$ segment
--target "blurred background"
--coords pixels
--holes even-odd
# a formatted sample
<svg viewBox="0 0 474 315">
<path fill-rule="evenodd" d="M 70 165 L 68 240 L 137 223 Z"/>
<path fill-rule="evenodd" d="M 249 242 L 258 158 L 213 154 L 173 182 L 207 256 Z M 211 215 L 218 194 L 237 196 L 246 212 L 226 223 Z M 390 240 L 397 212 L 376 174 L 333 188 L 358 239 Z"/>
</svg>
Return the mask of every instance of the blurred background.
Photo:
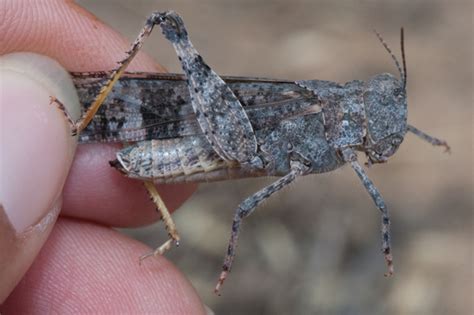
<svg viewBox="0 0 474 315">
<path fill-rule="evenodd" d="M 194 196 L 173 215 L 182 237 L 181 246 L 167 253 L 167 257 L 183 270 L 206 303 L 218 314 L 472 314 L 473 261 L 473 5 L 470 1 L 277 1 L 76 1 L 133 41 L 151 11 L 172 9 L 182 14 L 194 44 L 211 67 L 221 75 L 260 76 L 293 79 L 320 79 L 344 82 L 355 79 L 367 80 L 374 74 L 385 72 L 398 73 L 393 62 L 371 31 L 375 27 L 399 55 L 399 28 L 405 26 L 408 79 L 409 122 L 430 134 L 447 140 L 452 148 L 451 156 L 409 134 L 398 152 L 387 164 L 372 167 L 368 172 L 386 200 L 391 213 L 396 274 L 390 279 L 384 278 L 385 266 L 380 249 L 379 212 L 349 166 L 324 175 L 308 176 L 272 198 L 244 223 L 234 268 L 219 298 L 212 293 L 226 249 L 234 210 L 243 199 L 274 180 L 256 179 L 202 184 Z M 158 31 L 145 45 L 145 50 L 172 72 L 181 72 L 175 53 Z M 164 227 L 160 224 L 126 232 L 154 247 L 166 239 Z"/>
</svg>

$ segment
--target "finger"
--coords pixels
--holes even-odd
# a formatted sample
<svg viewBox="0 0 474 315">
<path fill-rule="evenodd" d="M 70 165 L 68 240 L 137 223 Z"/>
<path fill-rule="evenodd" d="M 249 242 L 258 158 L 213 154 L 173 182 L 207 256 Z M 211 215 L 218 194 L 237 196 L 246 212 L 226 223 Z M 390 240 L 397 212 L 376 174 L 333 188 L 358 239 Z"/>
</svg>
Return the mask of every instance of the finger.
<svg viewBox="0 0 474 315">
<path fill-rule="evenodd" d="M 162 256 L 144 262 L 141 267 L 138 263 L 137 257 L 148 250 L 145 246 L 110 229 L 88 223 L 65 219 L 60 219 L 46 244 L 34 264 L 9 298 L 0 309 L 6 313 L 26 314 L 31 313 L 76 313 L 80 314 L 93 313 L 103 314 L 136 313 L 177 314 L 205 314 L 204 308 L 197 294 L 191 285 L 179 271 Z M 46 286 L 50 290 L 43 290 Z"/>
<path fill-rule="evenodd" d="M 115 68 L 119 60 L 125 56 L 125 52 L 130 44 L 128 40 L 104 24 L 90 13 L 72 1 L 54 0 L 47 1 L 21 0 L 7 0 L 2 2 L 2 9 L 0 13 L 0 21 L 2 21 L 2 44 L 0 48 L 0 54 L 5 54 L 17 51 L 28 51 L 46 55 L 58 61 L 68 70 L 73 72 L 107 70 Z M 166 70 L 144 53 L 139 53 L 128 68 L 134 71 L 164 71 Z M 41 20 L 31 28 L 32 21 L 36 21 Z"/>
<path fill-rule="evenodd" d="M 0 16 L 0 20 L 9 22 L 2 29 L 3 42 L 0 48 L 0 53 L 15 51 L 35 51 L 52 57 L 57 60 L 70 71 L 88 71 L 109 70 L 115 67 L 117 61 L 121 60 L 129 46 L 129 42 L 85 10 L 70 1 L 11 1 L 4 2 Z M 78 153 L 64 191 L 64 204 L 62 214 L 72 216 L 116 226 L 134 226 L 150 223 L 158 218 L 140 182 L 127 179 L 116 174 L 108 165 L 108 161 L 114 158 L 117 146 L 84 146 Z M 193 185 L 159 187 L 159 191 L 172 210 L 177 207 L 195 190 Z M 144 53 L 139 53 L 128 68 L 132 71 L 163 71 L 165 70 Z M 38 19 L 42 21 L 33 28 L 29 27 L 30 22 Z M 1 15 L 8 16 L 15 16 L 15 19 L 2 19 Z M 137 33 L 141 26 L 137 24 Z M 97 205 L 99 210 L 94 209 Z"/>
<path fill-rule="evenodd" d="M 74 107 L 78 114 L 79 105 L 76 93 L 67 72 L 54 60 L 29 53 L 5 55 L 0 58 L 0 76 L 1 80 L 0 109 L 0 223 L 0 303 L 13 288 L 27 269 L 38 252 L 48 235 L 61 207 L 61 191 L 73 158 L 76 140 L 70 136 L 69 127 L 62 112 L 50 104 L 50 95 L 62 99 L 72 112 Z"/>
</svg>

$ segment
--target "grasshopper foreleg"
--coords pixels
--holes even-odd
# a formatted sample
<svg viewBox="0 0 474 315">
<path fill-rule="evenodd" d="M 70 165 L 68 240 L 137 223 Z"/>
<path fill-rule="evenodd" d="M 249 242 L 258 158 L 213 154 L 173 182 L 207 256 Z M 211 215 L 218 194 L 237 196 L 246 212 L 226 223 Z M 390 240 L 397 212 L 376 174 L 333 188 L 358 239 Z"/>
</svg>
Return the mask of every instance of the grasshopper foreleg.
<svg viewBox="0 0 474 315">
<path fill-rule="evenodd" d="M 377 207 L 382 213 L 381 231 L 382 235 L 382 250 L 388 269 L 386 276 L 390 276 L 394 273 L 393 260 L 391 248 L 390 219 L 388 209 L 380 193 L 358 162 L 356 153 L 351 148 L 347 148 L 342 151 L 343 159 L 350 164 L 353 169 L 361 180 L 368 193 L 369 193 Z"/>
<path fill-rule="evenodd" d="M 433 137 L 427 134 L 422 131 L 411 125 L 407 125 L 407 130 L 411 132 L 417 136 L 435 146 L 442 146 L 445 148 L 445 152 L 451 153 L 450 148 L 446 141 Z"/>
<path fill-rule="evenodd" d="M 217 284 L 215 288 L 215 293 L 219 294 L 219 291 L 231 269 L 234 258 L 241 226 L 243 219 L 249 216 L 259 205 L 273 194 L 292 183 L 297 177 L 304 174 L 309 168 L 303 163 L 297 161 L 291 163 L 291 171 L 285 176 L 268 186 L 262 189 L 253 195 L 244 200 L 238 207 L 235 212 L 232 227 L 231 237 L 228 246 L 227 253 L 225 257 L 221 273 Z"/>
<path fill-rule="evenodd" d="M 149 253 L 142 255 L 139 259 L 140 262 L 149 257 L 153 256 L 162 255 L 163 253 L 171 248 L 173 241 L 178 247 L 180 238 L 175 224 L 165 204 L 161 198 L 156 188 L 154 183 L 150 181 L 144 181 L 144 185 L 148 192 L 152 201 L 155 203 L 157 211 L 161 214 L 162 219 L 164 223 L 169 236 L 169 239 L 164 243 L 153 251 Z"/>
</svg>

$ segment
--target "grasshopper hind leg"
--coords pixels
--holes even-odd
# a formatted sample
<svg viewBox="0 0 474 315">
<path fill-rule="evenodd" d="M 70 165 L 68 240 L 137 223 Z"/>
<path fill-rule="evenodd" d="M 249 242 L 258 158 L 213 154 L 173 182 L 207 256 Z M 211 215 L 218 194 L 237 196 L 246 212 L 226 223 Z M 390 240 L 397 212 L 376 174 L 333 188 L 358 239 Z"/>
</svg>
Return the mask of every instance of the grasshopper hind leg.
<svg viewBox="0 0 474 315">
<path fill-rule="evenodd" d="M 140 264 L 144 259 L 149 257 L 161 255 L 168 250 L 171 249 L 172 244 L 174 243 L 179 246 L 180 237 L 177 230 L 176 226 L 167 208 L 160 196 L 156 188 L 154 183 L 150 181 L 144 181 L 144 185 L 151 199 L 156 206 L 158 212 L 160 213 L 166 229 L 168 233 L 169 239 L 160 246 L 154 250 L 139 257 Z"/>
<path fill-rule="evenodd" d="M 70 115 L 63 104 L 55 98 L 51 97 L 50 103 L 56 105 L 63 113 L 71 128 L 71 132 L 73 136 L 79 134 L 90 123 L 117 81 L 139 51 L 144 43 L 145 39 L 149 36 L 153 29 L 154 25 L 159 24 L 163 18 L 164 13 L 154 12 L 147 20 L 136 39 L 131 45 L 124 58 L 119 62 L 117 67 L 113 70 L 107 81 L 101 88 L 99 93 L 91 104 L 78 120 L 74 120 Z M 180 238 L 175 225 L 168 210 L 155 187 L 153 182 L 149 181 L 144 181 L 144 185 L 162 218 L 169 235 L 169 239 L 159 247 L 153 251 L 140 257 L 140 262 L 149 257 L 159 255 L 170 249 L 174 242 L 178 246 Z M 110 164 L 113 166 L 117 163 L 115 161 Z"/>
</svg>

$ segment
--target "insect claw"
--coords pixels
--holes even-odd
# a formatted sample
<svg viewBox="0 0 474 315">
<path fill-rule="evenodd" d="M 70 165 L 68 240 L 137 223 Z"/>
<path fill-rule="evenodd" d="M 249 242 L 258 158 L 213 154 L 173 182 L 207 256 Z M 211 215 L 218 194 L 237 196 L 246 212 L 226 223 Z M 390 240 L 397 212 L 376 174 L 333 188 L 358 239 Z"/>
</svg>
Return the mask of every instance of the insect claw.
<svg viewBox="0 0 474 315">
<path fill-rule="evenodd" d="M 389 277 L 393 276 L 394 271 L 392 267 L 390 267 L 388 271 L 385 273 L 384 272 L 384 276 L 388 278 Z"/>
<path fill-rule="evenodd" d="M 149 257 L 153 256 L 154 252 L 150 252 L 148 253 L 147 253 L 139 257 L 139 265 L 141 266 L 143 262 L 143 260 L 147 259 Z"/>
<path fill-rule="evenodd" d="M 78 126 L 76 122 L 72 119 L 63 103 L 53 96 L 49 96 L 50 101 L 50 105 L 54 105 L 60 110 L 61 110 L 70 126 L 71 132 L 71 136 L 76 136 L 78 133 Z"/>
<path fill-rule="evenodd" d="M 394 273 L 393 258 L 391 254 L 387 254 L 385 255 L 385 259 L 388 269 L 388 271 L 383 275 L 386 277 L 391 277 Z"/>
<path fill-rule="evenodd" d="M 219 296 L 221 296 L 220 289 L 222 286 L 225 280 L 226 279 L 229 272 L 227 271 L 222 271 L 219 277 L 219 279 L 215 287 L 214 292 L 216 294 Z"/>
<path fill-rule="evenodd" d="M 443 142 L 439 145 L 442 146 L 445 148 L 444 153 L 452 154 L 451 153 L 451 149 L 447 142 L 445 141 L 441 141 Z"/>
<path fill-rule="evenodd" d="M 71 136 L 73 136 L 73 137 L 78 135 L 79 131 L 77 125 L 74 123 L 70 125 L 70 128 Z"/>
<path fill-rule="evenodd" d="M 139 257 L 139 265 L 141 265 L 143 260 L 153 256 L 160 256 L 164 254 L 167 250 L 170 250 L 172 242 L 174 241 L 173 239 L 169 239 L 159 247 L 154 250 Z M 178 241 L 175 242 L 178 243 Z"/>
</svg>

